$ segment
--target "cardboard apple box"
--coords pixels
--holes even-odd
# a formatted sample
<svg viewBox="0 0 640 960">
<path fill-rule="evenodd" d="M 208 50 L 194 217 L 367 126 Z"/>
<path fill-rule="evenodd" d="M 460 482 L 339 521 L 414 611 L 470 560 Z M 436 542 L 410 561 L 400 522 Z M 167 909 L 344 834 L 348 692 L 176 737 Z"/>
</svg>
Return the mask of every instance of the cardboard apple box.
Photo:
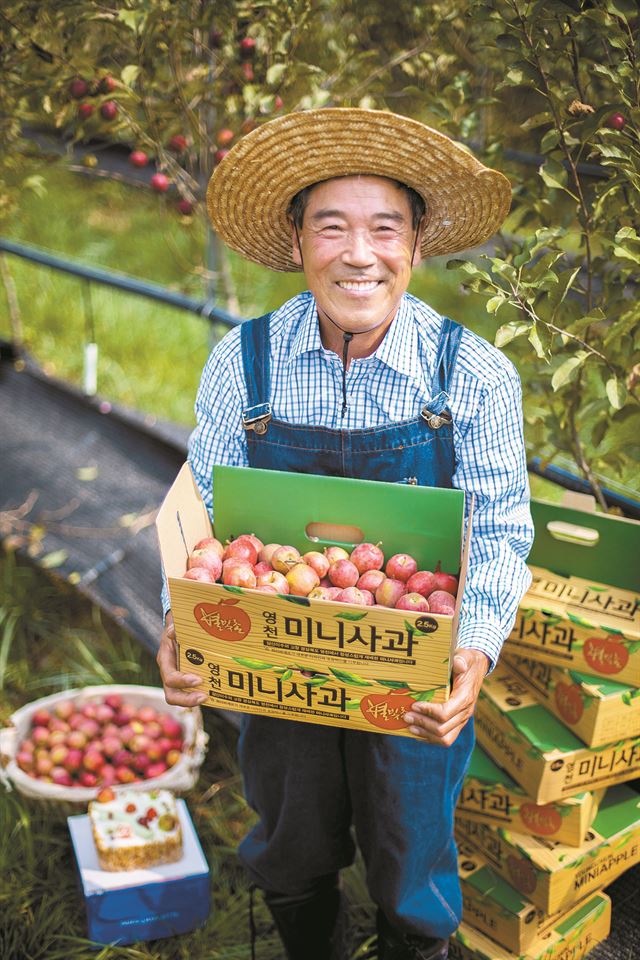
<svg viewBox="0 0 640 960">
<path fill-rule="evenodd" d="M 529 953 L 534 943 L 548 930 L 554 927 L 574 911 L 573 907 L 550 916 L 536 906 L 492 869 L 483 855 L 470 844 L 463 843 L 458 846 L 458 866 L 463 902 L 463 922 L 486 935 L 508 950 L 518 955 Z"/>
<path fill-rule="evenodd" d="M 577 907 L 564 919 L 557 923 L 554 928 L 543 933 L 530 946 L 525 956 L 513 953 L 502 947 L 489 937 L 463 922 L 450 940 L 449 960 L 581 960 L 609 935 L 611 926 L 611 900 L 605 893 L 599 893 Z"/>
<path fill-rule="evenodd" d="M 579 848 L 478 823 L 456 814 L 456 836 L 460 844 L 470 844 L 480 852 L 494 871 L 548 915 L 568 908 L 590 894 L 607 886 L 620 875 L 640 861 L 640 794 L 623 784 L 609 789 L 603 798 L 586 840 Z"/>
<path fill-rule="evenodd" d="M 514 628 L 504 647 L 507 652 L 635 686 L 640 686 L 640 528 L 640 522 L 594 512 L 594 499 L 584 495 L 570 494 L 564 506 L 535 501 L 531 505 L 535 528 L 535 540 L 528 560 L 533 577 L 532 585 L 520 604 Z"/>
<path fill-rule="evenodd" d="M 640 689 L 601 677 L 596 677 L 511 654 L 503 654 L 503 660 L 520 677 L 541 703 L 573 731 L 589 747 L 599 747 L 613 742 L 640 736 Z"/>
<path fill-rule="evenodd" d="M 465 818 L 493 826 L 501 826 L 531 835 L 545 836 L 571 846 L 578 846 L 583 843 L 588 830 L 596 814 L 600 800 L 604 794 L 604 789 L 592 792 L 587 791 L 554 803 L 538 804 L 503 770 L 499 768 L 482 748 L 476 743 L 463 784 L 457 807 L 458 812 Z"/>
<path fill-rule="evenodd" d="M 185 463 L 158 513 L 157 529 L 176 631 L 179 669 L 201 675 L 208 698 L 203 706 L 410 737 L 402 716 L 416 700 L 446 701 L 449 694 L 451 659 L 456 643 L 459 612 L 467 564 L 471 519 L 463 539 L 464 499 L 463 491 L 245 468 L 213 467 L 216 524 L 214 531 L 190 470 Z M 357 542 L 380 542 L 386 559 L 399 552 L 414 555 L 420 569 L 440 569 L 460 575 L 460 587 L 453 617 L 329 602 L 183 579 L 188 556 L 198 541 L 213 534 L 223 542 L 245 533 L 254 533 L 265 543 L 292 544 L 302 553 L 336 543 L 350 548 Z"/>
<path fill-rule="evenodd" d="M 484 681 L 476 709 L 476 734 L 478 741 L 539 805 L 563 799 L 585 790 L 594 790 L 633 779 L 640 774 L 640 738 L 636 737 L 598 748 L 588 748 L 562 723 L 538 701 L 518 675 L 501 662 Z"/>
</svg>

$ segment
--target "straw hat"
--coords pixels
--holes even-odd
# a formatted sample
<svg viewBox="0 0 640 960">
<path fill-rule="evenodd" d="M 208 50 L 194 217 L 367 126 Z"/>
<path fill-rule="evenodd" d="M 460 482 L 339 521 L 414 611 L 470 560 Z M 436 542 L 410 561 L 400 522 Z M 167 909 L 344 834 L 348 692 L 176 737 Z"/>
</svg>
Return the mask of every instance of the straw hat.
<svg viewBox="0 0 640 960">
<path fill-rule="evenodd" d="M 510 182 L 500 173 L 485 166 L 448 137 L 415 120 L 388 112 L 351 108 L 326 108 L 317 110 L 295 112 L 269 121 L 240 140 L 213 172 L 207 191 L 207 208 L 214 228 L 227 245 L 248 259 L 279 271 L 300 271 L 291 256 L 291 229 L 286 210 L 291 199 L 301 188 L 335 177 L 363 174 L 384 176 L 404 183 L 419 193 L 426 202 L 425 230 L 420 249 L 423 257 L 454 253 L 483 243 L 497 231 L 509 211 L 511 193 Z"/>
</svg>

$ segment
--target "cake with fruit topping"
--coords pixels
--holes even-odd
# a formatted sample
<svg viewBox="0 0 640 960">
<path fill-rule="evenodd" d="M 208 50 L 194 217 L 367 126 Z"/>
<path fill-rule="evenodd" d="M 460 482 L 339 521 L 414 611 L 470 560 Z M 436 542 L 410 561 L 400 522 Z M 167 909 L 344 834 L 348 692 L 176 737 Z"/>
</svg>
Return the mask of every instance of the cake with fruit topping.
<svg viewBox="0 0 640 960">
<path fill-rule="evenodd" d="M 99 792 L 95 800 L 89 803 L 88 812 L 100 865 L 104 870 L 115 871 L 138 869 L 179 860 L 182 856 L 182 834 L 174 796 L 169 790 L 142 791 L 129 789 L 115 790 L 107 786 Z"/>
</svg>

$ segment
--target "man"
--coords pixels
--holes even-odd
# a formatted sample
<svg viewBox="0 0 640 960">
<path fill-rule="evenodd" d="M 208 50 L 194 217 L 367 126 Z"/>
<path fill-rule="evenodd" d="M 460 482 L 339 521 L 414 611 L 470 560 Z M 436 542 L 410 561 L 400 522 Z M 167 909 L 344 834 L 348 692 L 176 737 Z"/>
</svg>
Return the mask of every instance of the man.
<svg viewBox="0 0 640 960">
<path fill-rule="evenodd" d="M 253 881 L 263 889 L 290 960 L 328 960 L 339 901 L 337 873 L 353 860 L 352 824 L 366 864 L 368 888 L 377 907 L 379 960 L 442 960 L 461 913 L 452 815 L 473 743 L 472 716 L 483 678 L 496 661 L 530 577 L 524 564 L 532 538 L 522 428 L 520 383 L 512 365 L 499 351 L 406 293 L 412 270 L 422 257 L 459 251 L 485 241 L 499 228 L 509 208 L 510 183 L 446 137 L 414 121 L 388 113 L 355 109 L 327 109 L 293 114 L 269 122 L 238 143 L 211 177 L 207 205 L 216 231 L 228 245 L 250 259 L 278 270 L 304 270 L 309 289 L 269 315 L 232 330 L 214 349 L 204 371 L 196 403 L 198 425 L 190 440 L 189 460 L 206 505 L 213 515 L 211 468 L 216 463 L 460 488 L 475 496 L 474 532 L 453 671 L 453 691 L 447 704 L 417 703 L 405 718 L 415 738 L 394 737 L 245 715 L 238 749 L 247 798 L 261 818 L 238 851 Z M 189 706 L 204 701 L 193 676 L 177 673 L 170 612 L 158 656 L 168 702 Z"/>
</svg>

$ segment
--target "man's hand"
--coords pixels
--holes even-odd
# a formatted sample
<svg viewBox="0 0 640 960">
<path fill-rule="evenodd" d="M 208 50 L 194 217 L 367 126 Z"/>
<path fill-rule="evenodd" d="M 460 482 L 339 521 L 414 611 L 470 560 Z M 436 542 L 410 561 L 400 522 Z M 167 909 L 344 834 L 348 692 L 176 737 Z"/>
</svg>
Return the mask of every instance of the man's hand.
<svg viewBox="0 0 640 960">
<path fill-rule="evenodd" d="M 201 704 L 207 699 L 206 694 L 192 689 L 202 683 L 202 678 L 192 674 L 182 674 L 177 669 L 177 663 L 175 643 L 175 632 L 172 615 L 169 611 L 166 617 L 166 621 L 156 659 L 161 675 L 166 699 L 168 703 L 186 707 L 191 707 Z"/>
<path fill-rule="evenodd" d="M 460 648 L 455 653 L 453 661 L 453 684 L 450 699 L 445 703 L 416 702 L 404 718 L 410 725 L 409 730 L 431 743 L 447 746 L 451 746 L 466 723 L 473 714 L 482 683 L 489 666 L 489 661 L 486 655 L 479 650 Z"/>
</svg>

